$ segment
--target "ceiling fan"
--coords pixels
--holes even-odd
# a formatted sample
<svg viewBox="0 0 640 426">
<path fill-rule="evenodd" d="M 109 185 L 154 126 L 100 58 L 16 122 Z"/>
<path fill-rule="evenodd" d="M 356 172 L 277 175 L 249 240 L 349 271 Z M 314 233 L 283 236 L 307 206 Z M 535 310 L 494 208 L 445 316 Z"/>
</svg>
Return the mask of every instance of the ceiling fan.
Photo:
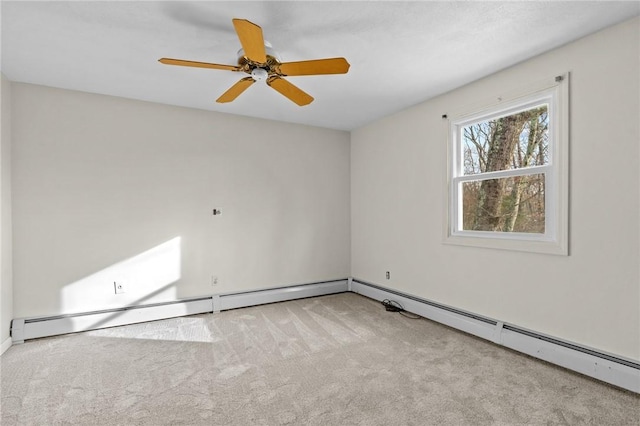
<svg viewBox="0 0 640 426">
<path fill-rule="evenodd" d="M 162 64 L 215 69 L 242 72 L 251 75 L 241 79 L 218 98 L 216 102 L 223 103 L 230 102 L 234 100 L 249 87 L 256 82 L 265 80 L 267 85 L 271 87 L 298 105 L 303 106 L 312 102 L 314 98 L 282 77 L 291 76 L 333 74 L 344 74 L 348 72 L 350 65 L 345 58 L 335 58 L 321 59 L 293 62 L 281 62 L 271 45 L 264 40 L 261 27 L 245 19 L 232 19 L 234 26 L 242 47 L 238 53 L 238 65 L 225 65 L 168 58 L 158 59 Z"/>
</svg>

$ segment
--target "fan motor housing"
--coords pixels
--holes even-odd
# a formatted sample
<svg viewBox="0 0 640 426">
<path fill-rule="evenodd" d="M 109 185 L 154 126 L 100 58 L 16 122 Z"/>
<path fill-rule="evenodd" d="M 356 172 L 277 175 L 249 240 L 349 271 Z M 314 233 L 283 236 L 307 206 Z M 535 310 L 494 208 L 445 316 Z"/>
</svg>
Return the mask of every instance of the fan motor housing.
<svg viewBox="0 0 640 426">
<path fill-rule="evenodd" d="M 279 56 L 275 50 L 269 42 L 265 40 L 265 51 L 267 60 L 265 64 L 255 63 L 245 56 L 244 49 L 240 49 L 237 53 L 238 57 L 238 64 L 246 73 L 250 74 L 255 81 L 263 81 L 271 74 L 277 73 L 277 68 L 281 61 Z"/>
</svg>

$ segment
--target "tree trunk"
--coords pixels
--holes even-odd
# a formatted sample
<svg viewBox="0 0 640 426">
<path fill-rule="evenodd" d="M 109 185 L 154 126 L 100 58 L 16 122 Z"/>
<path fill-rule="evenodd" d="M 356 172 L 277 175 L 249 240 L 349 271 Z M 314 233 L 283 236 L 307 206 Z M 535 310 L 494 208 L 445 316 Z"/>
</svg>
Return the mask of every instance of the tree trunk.
<svg viewBox="0 0 640 426">
<path fill-rule="evenodd" d="M 511 195 L 512 207 L 507 221 L 506 222 L 504 230 L 506 232 L 512 232 L 515 226 L 516 221 L 518 217 L 522 195 L 523 190 L 528 183 L 528 179 L 524 176 L 519 176 L 514 178 L 515 182 Z"/>
<path fill-rule="evenodd" d="M 525 188 L 530 183 L 526 176 L 515 177 L 515 181 L 511 196 L 511 210 L 504 231 L 507 232 L 512 232 L 514 228 L 520 209 L 520 203 L 522 198 L 522 194 Z M 526 151 L 523 158 L 521 158 L 520 163 L 521 167 L 528 167 L 530 164 L 536 148 L 539 145 L 541 133 L 538 119 L 542 109 L 533 114 L 529 120 L 529 132 Z"/>
<path fill-rule="evenodd" d="M 518 114 L 497 119 L 487 155 L 487 172 L 509 169 L 514 149 L 519 140 L 522 128 L 528 117 L 523 114 Z M 505 179 L 490 179 L 482 181 L 480 192 L 480 201 L 474 229 L 486 231 L 502 231 L 505 225 L 506 217 L 502 210 L 503 203 L 505 196 Z"/>
</svg>

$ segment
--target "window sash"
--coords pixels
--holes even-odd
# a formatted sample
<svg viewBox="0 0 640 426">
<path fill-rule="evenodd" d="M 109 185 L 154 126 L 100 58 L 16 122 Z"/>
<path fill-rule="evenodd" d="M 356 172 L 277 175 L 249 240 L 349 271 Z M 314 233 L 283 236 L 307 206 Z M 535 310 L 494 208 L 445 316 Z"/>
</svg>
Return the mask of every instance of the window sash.
<svg viewBox="0 0 640 426">
<path fill-rule="evenodd" d="M 555 191 L 552 184 L 553 169 L 549 166 L 538 166 L 540 167 L 530 168 L 536 171 L 526 170 L 532 172 L 522 173 L 506 173 L 513 170 L 487 173 L 486 175 L 492 175 L 478 179 L 468 179 L 468 176 L 454 178 L 452 182 L 452 200 L 456 200 L 452 207 L 451 224 L 451 235 L 456 236 L 461 236 L 534 240 L 553 241 L 556 234 L 556 226 L 555 215 L 549 204 L 555 195 Z M 504 232 L 490 231 L 467 230 L 463 229 L 463 197 L 462 184 L 465 182 L 493 179 L 497 176 L 500 178 L 518 176 L 536 175 L 540 174 L 544 175 L 545 183 L 545 233 L 539 233 Z"/>
<path fill-rule="evenodd" d="M 548 131 L 549 139 L 548 144 L 550 148 L 548 152 L 548 162 L 543 166 L 552 166 L 554 162 L 556 141 L 555 138 L 555 128 L 558 117 L 556 106 L 556 88 L 550 88 L 527 97 L 527 101 L 515 100 L 507 103 L 500 108 L 491 109 L 489 112 L 483 111 L 460 119 L 453 122 L 451 131 L 453 135 L 453 177 L 464 177 L 462 137 L 461 134 L 463 128 L 476 124 L 490 120 L 498 119 L 532 109 L 544 104 L 546 104 L 548 109 L 549 125 Z"/>
<path fill-rule="evenodd" d="M 540 166 L 533 166 L 522 168 L 488 172 L 480 173 L 472 175 L 462 175 L 453 177 L 453 181 L 461 182 L 474 181 L 481 181 L 485 180 L 518 176 L 525 176 L 535 174 L 543 174 L 548 173 L 554 168 L 550 165 L 544 165 Z"/>
</svg>

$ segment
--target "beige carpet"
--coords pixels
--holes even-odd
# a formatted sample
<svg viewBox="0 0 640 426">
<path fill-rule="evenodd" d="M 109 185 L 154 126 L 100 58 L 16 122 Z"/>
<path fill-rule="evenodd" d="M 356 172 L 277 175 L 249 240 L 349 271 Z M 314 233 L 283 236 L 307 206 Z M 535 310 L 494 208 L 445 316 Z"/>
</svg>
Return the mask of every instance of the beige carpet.
<svg viewBox="0 0 640 426">
<path fill-rule="evenodd" d="M 633 425 L 640 424 L 640 396 L 627 392 L 497 346 L 424 319 L 413 320 L 385 311 L 379 302 L 349 293 L 115 328 L 33 341 L 11 347 L 1 358 L 1 425 L 55 425 L 59 424 L 100 425 L 146 424 L 151 425 L 283 425 L 544 425 L 548 424 Z"/>
</svg>

